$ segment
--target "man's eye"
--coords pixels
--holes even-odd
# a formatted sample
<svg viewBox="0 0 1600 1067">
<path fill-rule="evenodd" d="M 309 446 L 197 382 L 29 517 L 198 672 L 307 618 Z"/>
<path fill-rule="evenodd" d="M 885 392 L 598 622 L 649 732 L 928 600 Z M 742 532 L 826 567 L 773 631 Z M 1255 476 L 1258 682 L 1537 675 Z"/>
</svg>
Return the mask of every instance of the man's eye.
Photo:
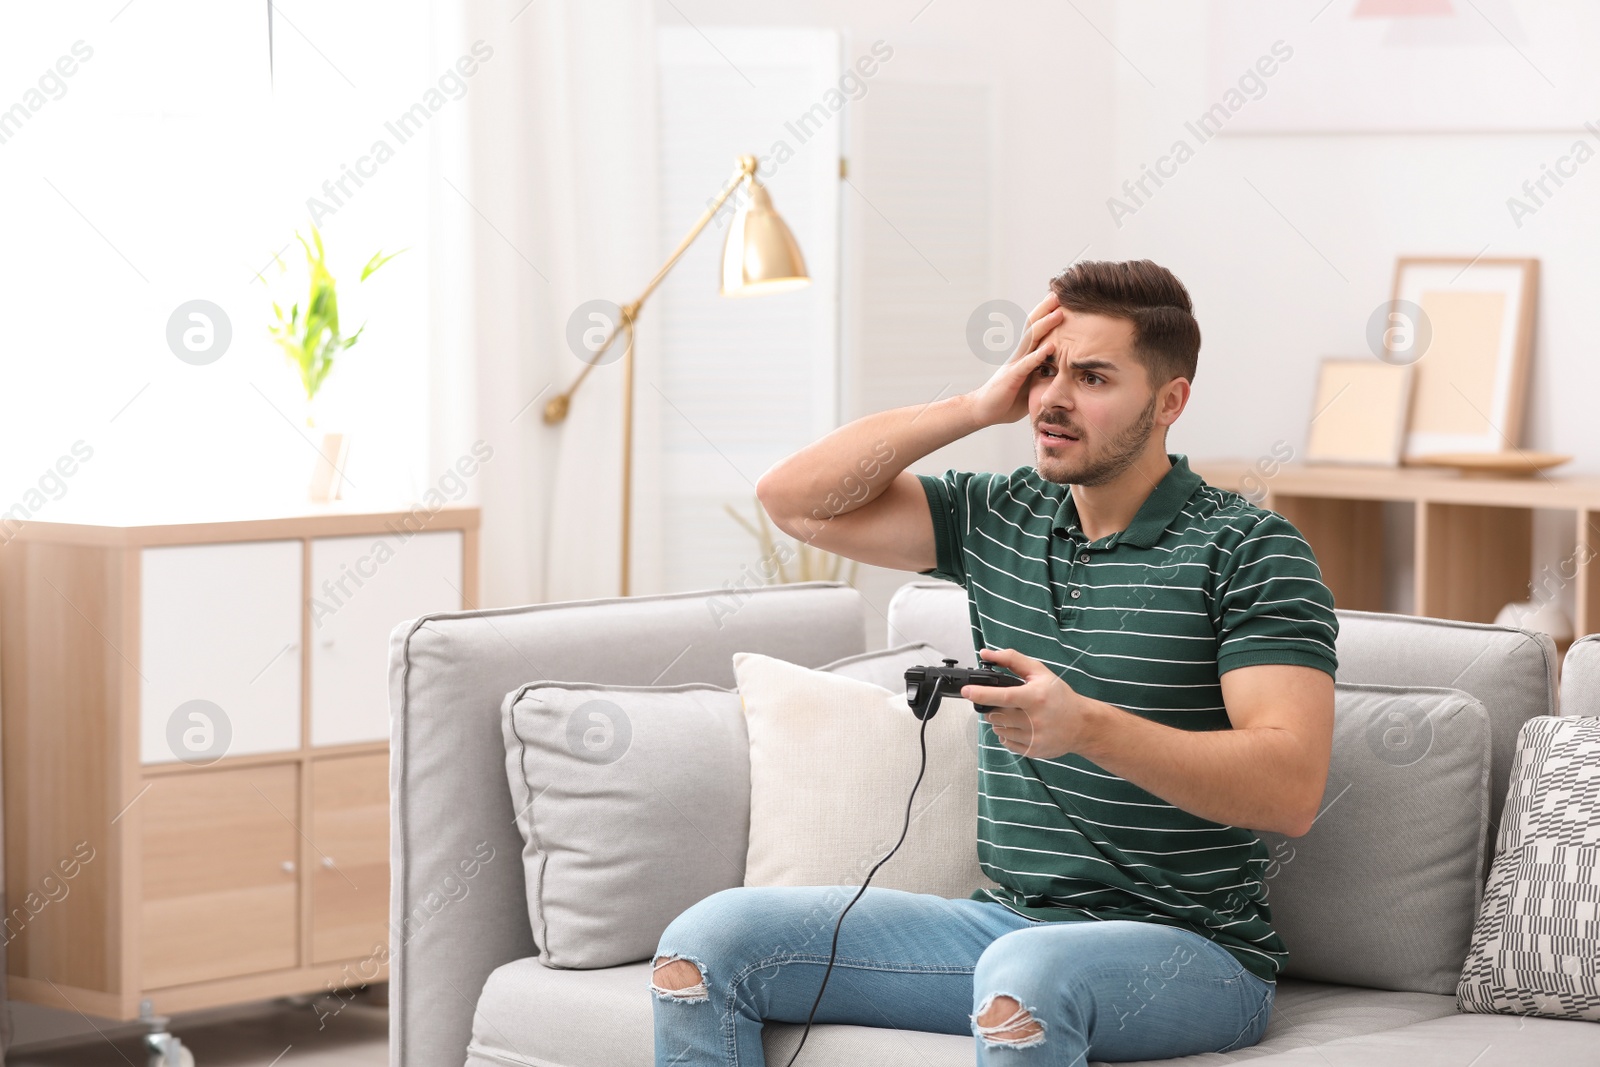
<svg viewBox="0 0 1600 1067">
<path fill-rule="evenodd" d="M 1037 372 L 1042 376 L 1049 376 L 1055 374 L 1055 368 L 1053 364 L 1047 363 L 1043 363 L 1037 368 Z"/>
</svg>

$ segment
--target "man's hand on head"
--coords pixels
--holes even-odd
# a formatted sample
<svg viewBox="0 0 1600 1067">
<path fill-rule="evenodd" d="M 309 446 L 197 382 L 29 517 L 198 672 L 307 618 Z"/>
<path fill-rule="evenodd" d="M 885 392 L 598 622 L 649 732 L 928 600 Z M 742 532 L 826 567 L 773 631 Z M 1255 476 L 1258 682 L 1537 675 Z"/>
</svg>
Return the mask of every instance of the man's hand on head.
<svg viewBox="0 0 1600 1067">
<path fill-rule="evenodd" d="M 1007 362 L 998 367 L 989 380 L 967 395 L 972 412 L 980 427 L 1017 422 L 1028 414 L 1028 383 L 1042 361 L 1055 353 L 1055 342 L 1044 339 L 1064 321 L 1065 313 L 1053 291 L 1045 296 L 1029 315 L 1017 347 Z"/>
<path fill-rule="evenodd" d="M 983 715 L 1005 748 L 1018 755 L 1048 759 L 1056 758 L 1076 749 L 1085 729 L 1086 700 L 1043 663 L 1010 649 L 982 649 L 979 654 L 983 665 L 1000 665 L 1024 680 L 1024 685 L 1011 687 L 963 686 L 959 695 L 964 699 L 994 708 Z"/>
</svg>

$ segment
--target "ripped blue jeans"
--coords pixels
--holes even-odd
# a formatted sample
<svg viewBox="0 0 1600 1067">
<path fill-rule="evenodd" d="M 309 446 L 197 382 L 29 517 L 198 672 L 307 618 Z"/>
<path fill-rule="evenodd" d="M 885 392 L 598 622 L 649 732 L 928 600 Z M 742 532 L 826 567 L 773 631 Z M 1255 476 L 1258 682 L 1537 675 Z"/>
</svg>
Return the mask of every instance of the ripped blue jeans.
<svg viewBox="0 0 1600 1067">
<path fill-rule="evenodd" d="M 843 920 L 837 956 L 798 1067 L 817 1055 L 817 1024 L 835 1023 L 974 1036 L 978 1065 L 1081 1067 L 1090 1060 L 1125 1061 L 1228 1051 L 1258 1043 L 1268 1026 L 1276 986 L 1247 972 L 1229 952 L 1195 932 L 1136 921 L 1036 921 L 995 903 L 870 887 Z M 652 983 L 656 1067 L 757 1067 L 765 1063 L 763 1021 L 804 1025 L 822 980 L 836 920 L 859 886 L 739 887 L 716 892 L 677 916 L 660 938 L 653 972 L 672 960 L 685 960 L 700 970 L 700 983 Z M 798 1027 L 772 1044 L 778 1067 L 788 1060 L 800 1035 Z"/>
</svg>

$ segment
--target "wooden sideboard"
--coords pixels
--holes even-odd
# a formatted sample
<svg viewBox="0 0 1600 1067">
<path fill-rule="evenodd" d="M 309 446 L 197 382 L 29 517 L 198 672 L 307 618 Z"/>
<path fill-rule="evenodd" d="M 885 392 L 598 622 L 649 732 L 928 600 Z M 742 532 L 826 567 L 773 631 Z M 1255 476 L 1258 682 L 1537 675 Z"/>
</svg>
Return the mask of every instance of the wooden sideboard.
<svg viewBox="0 0 1600 1067">
<path fill-rule="evenodd" d="M 1574 591 L 1574 635 L 1600 632 L 1600 559 L 1592 546 L 1600 542 L 1600 478 L 1547 475 L 1514 478 L 1469 476 L 1438 468 L 1333 466 L 1190 459 L 1190 466 L 1210 484 L 1240 493 L 1288 518 L 1309 541 L 1338 607 L 1374 611 L 1385 611 L 1384 566 L 1385 558 L 1384 505 L 1393 501 L 1414 510 L 1414 611 L 1417 615 L 1490 623 L 1506 603 L 1548 598 L 1569 585 Z M 1550 573 L 1534 575 L 1532 557 L 1533 510 L 1540 509 L 1570 512 L 1577 550 Z M 1558 653 L 1571 643 L 1558 641 Z"/>
<path fill-rule="evenodd" d="M 388 638 L 396 624 L 427 612 L 476 606 L 478 510 L 467 506 L 357 513 L 334 507 L 305 514 L 158 525 L 22 524 L 0 547 L 0 705 L 3 709 L 6 919 L 10 995 L 17 999 L 123 1020 L 384 980 L 388 955 Z"/>
</svg>

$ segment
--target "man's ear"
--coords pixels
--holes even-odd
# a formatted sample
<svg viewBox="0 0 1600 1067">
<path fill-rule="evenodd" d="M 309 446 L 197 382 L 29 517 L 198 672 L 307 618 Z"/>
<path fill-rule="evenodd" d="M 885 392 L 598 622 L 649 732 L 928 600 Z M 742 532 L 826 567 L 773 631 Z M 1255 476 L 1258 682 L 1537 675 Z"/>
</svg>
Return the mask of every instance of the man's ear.
<svg viewBox="0 0 1600 1067">
<path fill-rule="evenodd" d="M 1170 412 L 1170 417 L 1167 421 L 1169 425 L 1177 420 L 1181 415 L 1186 406 L 1191 393 L 1189 379 L 1178 377 L 1171 380 L 1164 388 L 1168 392 L 1159 406 L 1161 413 Z"/>
</svg>

